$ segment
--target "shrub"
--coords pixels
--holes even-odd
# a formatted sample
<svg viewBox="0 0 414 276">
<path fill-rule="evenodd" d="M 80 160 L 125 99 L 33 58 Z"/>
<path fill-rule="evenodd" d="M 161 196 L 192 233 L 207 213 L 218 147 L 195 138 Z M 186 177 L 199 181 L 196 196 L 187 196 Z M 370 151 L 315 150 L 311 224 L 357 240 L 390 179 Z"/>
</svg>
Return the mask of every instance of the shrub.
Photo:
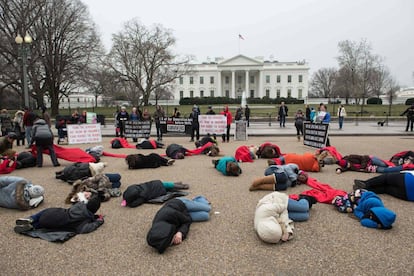
<svg viewBox="0 0 414 276">
<path fill-rule="evenodd" d="M 382 105 L 382 99 L 378 98 L 368 98 L 367 100 L 367 104 L 371 104 Z"/>
</svg>

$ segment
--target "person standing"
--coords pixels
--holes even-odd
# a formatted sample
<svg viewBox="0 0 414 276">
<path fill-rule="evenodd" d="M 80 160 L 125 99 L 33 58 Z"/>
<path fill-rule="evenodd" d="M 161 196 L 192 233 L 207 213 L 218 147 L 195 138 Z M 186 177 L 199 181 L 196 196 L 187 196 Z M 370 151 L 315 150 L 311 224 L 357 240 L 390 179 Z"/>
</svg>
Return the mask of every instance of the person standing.
<svg viewBox="0 0 414 276">
<path fill-rule="evenodd" d="M 49 113 L 47 112 L 47 108 L 44 106 L 41 107 L 42 113 L 42 117 L 50 128 L 51 128 L 51 119 Z"/>
<path fill-rule="evenodd" d="M 280 127 L 285 127 L 286 118 L 288 115 L 288 108 L 285 104 L 285 102 L 281 102 L 281 106 L 280 104 L 278 115 L 279 119 Z"/>
<path fill-rule="evenodd" d="M 235 119 L 237 121 L 242 120 L 243 112 L 243 110 L 241 106 L 236 110 Z"/>
<path fill-rule="evenodd" d="M 306 117 L 306 121 L 311 121 L 311 109 L 309 105 L 308 104 L 304 107 L 306 107 L 305 112 Z"/>
<path fill-rule="evenodd" d="M 198 141 L 200 137 L 199 130 L 199 119 L 198 117 L 200 114 L 199 108 L 195 105 L 194 105 L 191 113 L 189 117 L 192 121 L 191 139 L 190 142 L 194 142 L 194 136 L 196 136 L 196 140 Z"/>
<path fill-rule="evenodd" d="M 409 127 L 410 127 L 411 132 L 413 132 L 414 116 L 414 104 L 413 104 L 403 112 L 403 113 L 399 115 L 402 116 L 406 115 L 407 119 L 407 122 L 405 131 L 408 131 Z"/>
<path fill-rule="evenodd" d="M 172 116 L 174 118 L 180 118 L 181 114 L 177 106 L 176 108 L 175 106 L 174 111 L 174 112 Z"/>
<path fill-rule="evenodd" d="M 20 110 L 17 110 L 13 119 L 14 129 L 15 134 L 16 132 L 17 137 L 16 142 L 17 146 L 20 146 L 20 141 L 23 146 L 25 145 L 25 130 L 23 122 L 24 111 Z"/>
<path fill-rule="evenodd" d="M 122 139 L 124 137 L 125 127 L 125 122 L 129 120 L 129 115 L 127 111 L 125 106 L 123 106 L 122 105 L 121 110 L 117 115 L 118 126 L 119 130 L 119 134 Z"/>
<path fill-rule="evenodd" d="M 37 158 L 36 162 L 38 167 L 42 167 L 43 163 L 43 150 L 48 149 L 50 157 L 54 167 L 60 166 L 55 153 L 53 145 L 53 134 L 50 127 L 46 123 L 44 119 L 38 118 L 35 122 L 32 129 L 32 133 L 31 146 L 34 142 L 36 144 Z"/>
<path fill-rule="evenodd" d="M 25 128 L 25 132 L 27 143 L 28 146 L 25 148 L 30 148 L 29 146 L 31 143 L 32 128 L 35 120 L 37 116 L 36 115 L 29 107 L 25 107 L 24 110 L 23 123 Z"/>
<path fill-rule="evenodd" d="M 344 105 L 341 104 L 338 109 L 337 113 L 339 125 L 339 129 L 341 130 L 343 126 L 344 119 L 346 116 L 347 115 L 346 112 Z"/>
<path fill-rule="evenodd" d="M 215 111 L 213 110 L 212 106 L 208 106 L 208 112 L 207 110 L 206 115 L 216 115 Z"/>
<path fill-rule="evenodd" d="M 295 119 L 294 117 L 295 122 L 294 123 L 296 128 L 297 136 L 298 141 L 300 141 L 300 136 L 302 135 L 303 137 L 303 122 L 305 118 L 305 116 L 302 111 L 301 109 L 298 109 L 295 115 Z"/>
<path fill-rule="evenodd" d="M 141 116 L 137 110 L 137 108 L 135 107 L 133 107 L 130 115 L 130 121 L 139 121 L 141 118 Z M 137 140 L 138 138 L 137 137 L 133 137 L 133 142 L 137 142 L 139 140 Z"/>
<path fill-rule="evenodd" d="M 247 122 L 247 127 L 249 127 L 250 123 L 250 109 L 248 105 L 246 103 L 244 113 L 245 114 L 245 118 Z"/>
<path fill-rule="evenodd" d="M 165 114 L 163 108 L 159 105 L 157 105 L 153 116 L 154 118 L 156 130 L 157 136 L 157 141 L 162 141 L 162 134 L 160 120 L 161 119 L 165 117 Z"/>
<path fill-rule="evenodd" d="M 232 114 L 229 110 L 228 106 L 225 106 L 220 114 L 225 116 L 226 118 L 226 125 L 227 125 L 226 129 L 226 133 L 223 133 L 222 136 L 222 141 L 224 142 L 227 140 L 228 143 L 230 139 L 230 132 L 231 124 L 233 119 Z"/>
</svg>

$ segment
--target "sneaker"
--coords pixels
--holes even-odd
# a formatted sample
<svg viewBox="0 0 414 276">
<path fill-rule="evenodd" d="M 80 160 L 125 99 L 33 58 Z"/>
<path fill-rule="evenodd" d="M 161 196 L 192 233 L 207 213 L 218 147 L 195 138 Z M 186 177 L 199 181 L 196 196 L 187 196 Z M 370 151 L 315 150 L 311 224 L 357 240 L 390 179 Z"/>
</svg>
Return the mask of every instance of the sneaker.
<svg viewBox="0 0 414 276">
<path fill-rule="evenodd" d="M 366 184 L 365 182 L 361 180 L 355 179 L 354 181 L 353 190 L 362 189 L 366 189 Z"/>
<path fill-rule="evenodd" d="M 217 166 L 218 160 L 214 160 L 213 158 L 212 163 L 214 166 L 215 168 Z"/>
<path fill-rule="evenodd" d="M 175 160 L 174 159 L 170 159 L 167 161 L 167 165 L 170 166 L 174 164 Z"/>
<path fill-rule="evenodd" d="M 30 218 L 20 218 L 16 220 L 16 225 L 32 225 L 30 224 L 34 221 Z"/>
<path fill-rule="evenodd" d="M 57 163 L 52 166 L 57 167 L 61 166 L 60 163 Z"/>
<path fill-rule="evenodd" d="M 17 225 L 14 227 L 14 231 L 19 234 L 22 233 L 29 231 L 33 229 L 33 226 L 31 224 L 28 224 L 24 225 Z"/>
</svg>

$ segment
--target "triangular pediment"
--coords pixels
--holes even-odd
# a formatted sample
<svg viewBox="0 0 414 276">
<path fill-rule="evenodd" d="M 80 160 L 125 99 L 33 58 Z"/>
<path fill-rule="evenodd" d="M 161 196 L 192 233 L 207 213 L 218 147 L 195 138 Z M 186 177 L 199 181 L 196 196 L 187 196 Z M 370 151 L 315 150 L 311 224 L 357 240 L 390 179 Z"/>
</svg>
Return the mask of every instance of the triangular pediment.
<svg viewBox="0 0 414 276">
<path fill-rule="evenodd" d="M 243 55 L 238 55 L 236 56 L 225 60 L 219 63 L 218 66 L 252 66 L 263 65 L 263 62 L 260 61 Z"/>
</svg>

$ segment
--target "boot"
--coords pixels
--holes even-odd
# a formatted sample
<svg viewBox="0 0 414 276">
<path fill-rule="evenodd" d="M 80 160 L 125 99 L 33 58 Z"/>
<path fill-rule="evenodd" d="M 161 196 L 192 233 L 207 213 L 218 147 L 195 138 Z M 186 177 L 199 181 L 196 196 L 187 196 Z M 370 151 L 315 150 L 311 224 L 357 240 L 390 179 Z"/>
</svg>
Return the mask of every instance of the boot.
<svg viewBox="0 0 414 276">
<path fill-rule="evenodd" d="M 184 184 L 181 182 L 174 182 L 174 188 L 177 189 L 189 189 L 189 185 L 188 184 Z"/>
<path fill-rule="evenodd" d="M 358 189 L 366 189 L 366 184 L 365 182 L 361 180 L 355 179 L 354 182 L 353 189 L 354 191 Z"/>
<path fill-rule="evenodd" d="M 267 161 L 267 162 L 269 166 L 274 165 L 276 165 L 276 162 L 274 160 L 270 159 L 268 160 Z"/>
<path fill-rule="evenodd" d="M 297 135 L 298 142 L 300 142 L 300 135 Z"/>
<path fill-rule="evenodd" d="M 276 182 L 274 174 L 270 174 L 272 175 L 265 176 L 260 178 L 254 179 L 249 189 L 250 191 L 257 190 L 259 189 L 261 185 L 268 184 L 272 184 L 273 186 Z"/>
</svg>

